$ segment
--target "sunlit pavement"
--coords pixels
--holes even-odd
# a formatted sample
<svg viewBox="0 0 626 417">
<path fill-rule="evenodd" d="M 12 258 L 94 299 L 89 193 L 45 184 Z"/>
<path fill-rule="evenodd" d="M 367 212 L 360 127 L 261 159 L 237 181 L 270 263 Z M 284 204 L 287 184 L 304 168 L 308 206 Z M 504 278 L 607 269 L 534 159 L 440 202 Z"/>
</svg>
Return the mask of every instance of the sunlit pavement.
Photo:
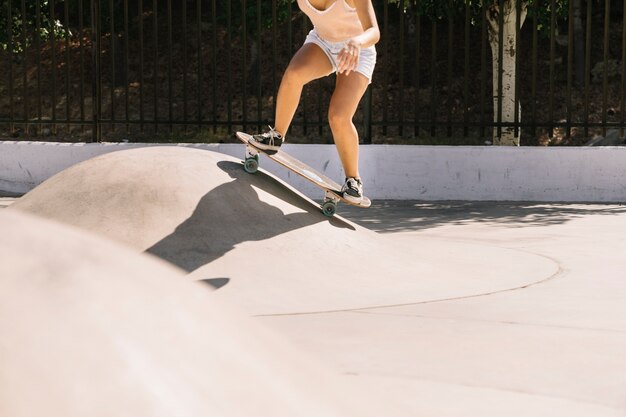
<svg viewBox="0 0 626 417">
<path fill-rule="evenodd" d="M 352 308 L 273 314 L 251 313 L 260 321 L 281 332 L 300 349 L 316 357 L 371 396 L 390 405 L 390 415 L 469 416 L 624 416 L 626 408 L 626 260 L 626 207 L 621 205 L 477 202 L 440 202 L 378 201 L 368 210 L 341 206 L 338 214 L 386 237 L 393 250 L 429 253 L 431 244 L 436 248 L 443 267 L 470 253 L 477 265 L 496 264 L 501 253 L 517 253 L 524 262 L 534 259 L 552 266 L 543 276 L 524 285 L 477 294 Z M 379 276 L 379 291 L 393 290 L 394 281 Z M 8 207 L 16 199 L 0 197 L 0 207 Z M 332 271 L 336 280 L 341 280 L 342 271 Z M 467 275 L 472 276 L 471 265 L 465 262 Z M 377 253 L 372 253 L 368 262 L 376 262 Z M 352 263 L 361 259 L 347 259 L 346 268 Z M 324 273 L 324 262 L 319 261 L 320 273 Z M 417 270 L 413 279 L 421 279 Z"/>
</svg>

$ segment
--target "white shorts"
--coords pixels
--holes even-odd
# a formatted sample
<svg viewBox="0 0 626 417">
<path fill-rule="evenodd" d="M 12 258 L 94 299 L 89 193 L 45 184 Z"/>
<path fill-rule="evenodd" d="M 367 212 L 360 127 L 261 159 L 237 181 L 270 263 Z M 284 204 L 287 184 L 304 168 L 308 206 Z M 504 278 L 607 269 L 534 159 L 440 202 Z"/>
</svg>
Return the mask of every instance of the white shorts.
<svg viewBox="0 0 626 417">
<path fill-rule="evenodd" d="M 311 43 L 317 44 L 327 55 L 332 65 L 335 73 L 338 70 L 338 55 L 345 46 L 346 42 L 329 42 L 321 38 L 313 28 L 306 37 L 304 44 Z M 361 49 L 356 71 L 364 75 L 369 81 L 371 83 L 376 61 L 377 53 L 374 45 Z"/>
</svg>

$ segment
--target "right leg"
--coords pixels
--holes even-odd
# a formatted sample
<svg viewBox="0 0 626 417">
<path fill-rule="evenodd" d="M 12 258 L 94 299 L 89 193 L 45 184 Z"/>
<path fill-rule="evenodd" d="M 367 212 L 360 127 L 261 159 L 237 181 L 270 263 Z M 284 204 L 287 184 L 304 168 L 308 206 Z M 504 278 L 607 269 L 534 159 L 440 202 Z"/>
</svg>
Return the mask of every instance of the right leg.
<svg viewBox="0 0 626 417">
<path fill-rule="evenodd" d="M 275 129 L 285 137 L 293 118 L 299 103 L 302 91 L 304 85 L 314 80 L 328 75 L 333 72 L 333 67 L 328 57 L 318 44 L 312 43 L 306 43 L 294 55 L 283 76 L 277 95 L 275 122 Z"/>
</svg>

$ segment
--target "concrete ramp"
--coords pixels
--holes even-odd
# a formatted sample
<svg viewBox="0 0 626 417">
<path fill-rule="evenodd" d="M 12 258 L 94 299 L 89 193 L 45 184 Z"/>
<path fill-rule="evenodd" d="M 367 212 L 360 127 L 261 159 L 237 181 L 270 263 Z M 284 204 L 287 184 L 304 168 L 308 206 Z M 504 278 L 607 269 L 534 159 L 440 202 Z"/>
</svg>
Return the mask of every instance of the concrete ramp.
<svg viewBox="0 0 626 417">
<path fill-rule="evenodd" d="M 21 210 L 74 225 L 155 255 L 187 271 L 193 279 L 223 283 L 219 296 L 243 307 L 251 314 L 264 315 L 313 313 L 416 304 L 506 291 L 545 281 L 559 272 L 558 266 L 548 258 L 500 247 L 426 238 L 403 245 L 337 217 L 329 220 L 322 215 L 317 204 L 274 177 L 262 171 L 254 175 L 245 173 L 239 160 L 214 152 L 178 147 L 152 147 L 107 154 L 76 165 L 51 178 L 15 203 L 9 210 Z"/>
<path fill-rule="evenodd" d="M 0 218 L 0 415 L 15 417 L 46 416 L 50 417 L 171 416 L 193 417 L 204 416 L 236 417 L 249 416 L 379 416 L 384 413 L 362 393 L 349 389 L 324 367 L 296 351 L 272 332 L 223 306 L 207 286 L 184 279 L 183 272 L 162 262 L 78 230 L 4 209 Z"/>
</svg>

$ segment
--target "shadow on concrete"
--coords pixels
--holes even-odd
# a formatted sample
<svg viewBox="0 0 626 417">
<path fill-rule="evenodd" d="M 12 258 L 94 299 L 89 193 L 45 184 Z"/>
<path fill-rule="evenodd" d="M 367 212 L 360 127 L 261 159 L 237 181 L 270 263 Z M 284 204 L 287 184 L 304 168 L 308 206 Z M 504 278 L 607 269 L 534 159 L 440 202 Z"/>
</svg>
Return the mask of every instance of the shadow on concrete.
<svg viewBox="0 0 626 417">
<path fill-rule="evenodd" d="M 205 279 L 197 281 L 198 282 L 208 285 L 212 288 L 214 289 L 218 289 L 226 285 L 230 282 L 230 278 L 211 278 L 209 279 Z"/>
<path fill-rule="evenodd" d="M 626 206 L 617 204 L 579 203 L 512 202 L 445 202 L 401 201 L 376 201 L 369 210 L 357 210 L 344 206 L 341 214 L 358 224 L 372 230 L 383 233 L 426 230 L 443 226 L 487 223 L 504 227 L 536 227 L 557 225 L 566 223 L 577 218 L 593 215 L 609 215 L 626 214 Z"/>
<path fill-rule="evenodd" d="M 334 227 L 355 230 L 353 226 L 339 218 L 326 218 L 314 202 L 296 193 L 277 180 L 261 171 L 253 175 L 246 173 L 239 162 L 221 161 L 216 165 L 234 179 L 215 188 L 201 199 L 191 217 L 177 227 L 175 231 L 148 249 L 146 251 L 189 272 L 193 271 L 223 256 L 238 244 L 249 241 L 261 241 L 321 222 L 327 222 Z M 256 188 L 277 197 L 276 206 L 260 200 Z M 300 212 L 285 214 L 280 207 L 291 211 L 295 206 Z"/>
</svg>

